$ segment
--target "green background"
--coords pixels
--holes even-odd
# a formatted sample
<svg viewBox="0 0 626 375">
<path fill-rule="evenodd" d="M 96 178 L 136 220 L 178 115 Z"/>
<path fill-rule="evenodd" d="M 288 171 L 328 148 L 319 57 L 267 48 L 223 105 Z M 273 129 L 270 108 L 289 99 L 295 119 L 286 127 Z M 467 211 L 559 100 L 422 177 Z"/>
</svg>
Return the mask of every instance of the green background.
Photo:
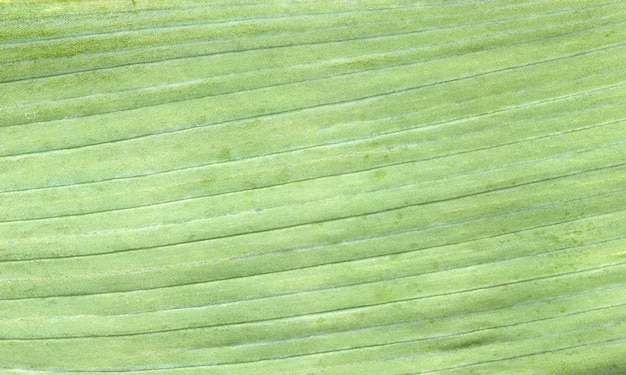
<svg viewBox="0 0 626 375">
<path fill-rule="evenodd" d="M 182 374 L 614 374 L 626 374 L 626 122 L 626 7 L 622 1 L 376 1 L 4 1 L 0 1 L 0 374 L 116 373 L 133 375 Z"/>
</svg>

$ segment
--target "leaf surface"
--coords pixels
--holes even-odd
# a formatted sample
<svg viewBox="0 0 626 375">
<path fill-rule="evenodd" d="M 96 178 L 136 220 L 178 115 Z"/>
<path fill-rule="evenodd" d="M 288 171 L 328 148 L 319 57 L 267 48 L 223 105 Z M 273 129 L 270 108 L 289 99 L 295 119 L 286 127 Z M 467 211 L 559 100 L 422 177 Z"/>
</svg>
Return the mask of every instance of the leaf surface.
<svg viewBox="0 0 626 375">
<path fill-rule="evenodd" d="M 221 374 L 617 374 L 626 372 L 626 236 L 626 113 L 626 10 L 620 1 L 310 1 L 35 1 L 0 1 L 0 372 L 8 374 Z"/>
</svg>

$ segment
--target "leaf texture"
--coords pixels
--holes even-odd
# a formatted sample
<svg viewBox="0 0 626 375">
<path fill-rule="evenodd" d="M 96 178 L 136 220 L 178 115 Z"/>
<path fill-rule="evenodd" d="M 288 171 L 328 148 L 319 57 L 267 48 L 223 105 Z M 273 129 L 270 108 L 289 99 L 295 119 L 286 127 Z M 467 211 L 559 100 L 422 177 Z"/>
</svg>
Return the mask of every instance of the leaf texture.
<svg viewBox="0 0 626 375">
<path fill-rule="evenodd" d="M 522 1 L 225 1 L 5 1 L 0 2 L 0 373 L 5 374 L 357 374 L 626 374 L 626 121 L 626 8 L 621 1 L 542 0 Z"/>
</svg>

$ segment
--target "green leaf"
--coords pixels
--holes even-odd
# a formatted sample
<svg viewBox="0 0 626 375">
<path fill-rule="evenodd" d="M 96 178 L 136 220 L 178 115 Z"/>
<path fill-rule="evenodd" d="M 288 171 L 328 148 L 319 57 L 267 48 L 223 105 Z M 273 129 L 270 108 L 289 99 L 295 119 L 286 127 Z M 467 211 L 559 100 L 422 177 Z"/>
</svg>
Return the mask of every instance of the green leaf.
<svg viewBox="0 0 626 375">
<path fill-rule="evenodd" d="M 305 1 L 23 1 L 1 0 L 0 23 L 0 373 L 5 374 L 295 374 L 617 374 L 626 372 L 626 193 L 626 14 L 622 1 L 536 0 L 523 2 L 339 0 Z"/>
</svg>

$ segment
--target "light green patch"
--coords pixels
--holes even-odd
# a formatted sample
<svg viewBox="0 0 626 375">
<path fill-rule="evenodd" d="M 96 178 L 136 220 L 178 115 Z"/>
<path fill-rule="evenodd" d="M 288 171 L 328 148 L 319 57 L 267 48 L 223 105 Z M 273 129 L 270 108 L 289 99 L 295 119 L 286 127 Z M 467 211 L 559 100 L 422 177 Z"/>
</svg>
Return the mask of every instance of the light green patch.
<svg viewBox="0 0 626 375">
<path fill-rule="evenodd" d="M 135 375 L 196 374 L 335 374 L 339 375 L 478 374 L 620 374 L 626 372 L 626 251 L 626 133 L 624 111 L 626 100 L 626 15 L 622 2 L 563 0 L 466 2 L 363 0 L 233 2 L 229 0 L 0 1 L 0 362 L 0 374 L 66 374 L 70 372 Z"/>
</svg>

